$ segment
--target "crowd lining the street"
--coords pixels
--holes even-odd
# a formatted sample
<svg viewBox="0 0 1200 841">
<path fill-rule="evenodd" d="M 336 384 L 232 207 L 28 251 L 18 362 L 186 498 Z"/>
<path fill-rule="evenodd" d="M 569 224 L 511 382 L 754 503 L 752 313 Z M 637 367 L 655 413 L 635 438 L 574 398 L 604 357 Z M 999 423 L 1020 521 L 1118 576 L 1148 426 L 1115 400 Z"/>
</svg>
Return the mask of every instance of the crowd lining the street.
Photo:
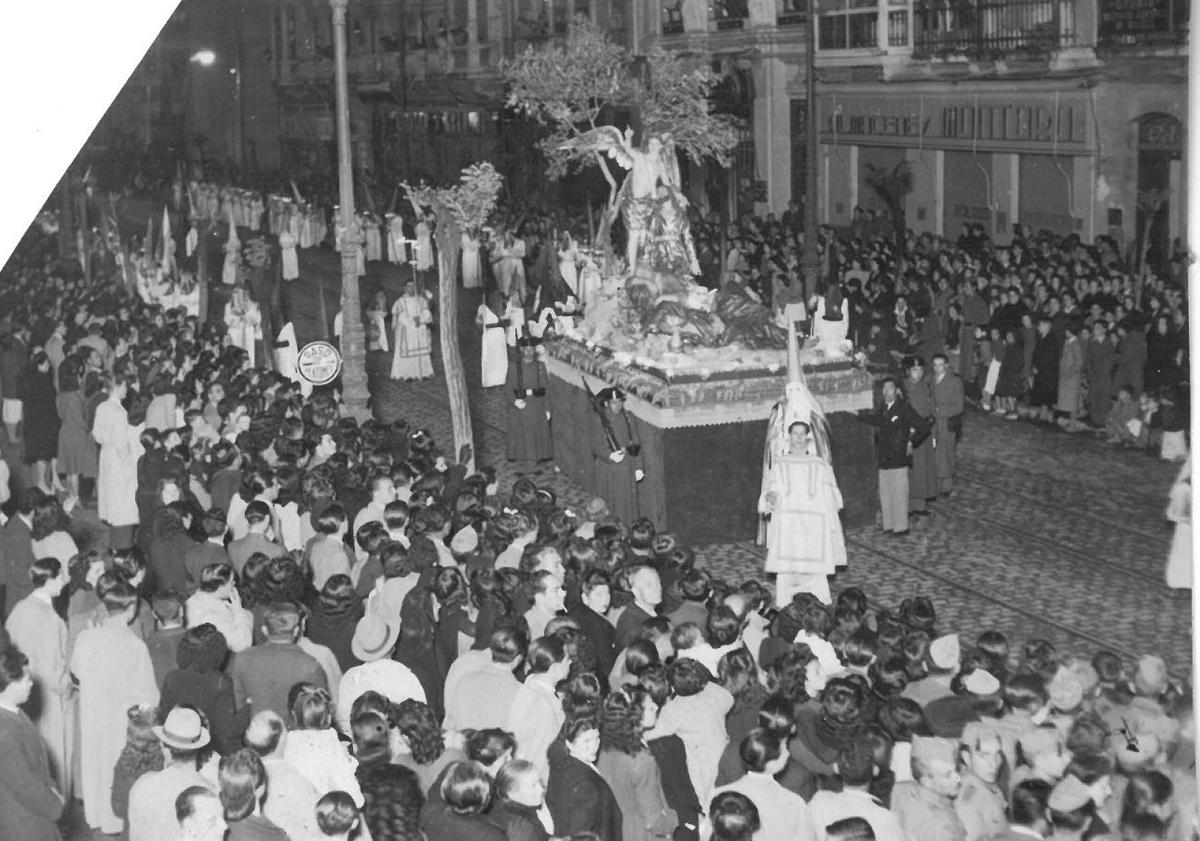
<svg viewBox="0 0 1200 841">
<path fill-rule="evenodd" d="M 57 258 L 56 243 L 32 231 L 2 274 L 0 380 L 6 443 L 29 465 L 1 539 L 6 626 L 0 660 L 0 742 L 20 748 L 0 753 L 0 838 L 54 840 L 64 808 L 79 797 L 88 827 L 133 841 L 358 838 L 442 841 L 569 838 L 578 841 L 864 839 L 1196 839 L 1198 826 L 1191 691 L 1152 653 L 1131 664 L 1109 650 L 1074 659 L 1016 627 L 967 632 L 943 626 L 930 599 L 917 593 L 899 605 L 871 605 L 857 588 L 842 589 L 829 605 L 804 592 L 776 610 L 762 581 L 725 582 L 696 567 L 691 549 L 644 518 L 623 523 L 597 498 L 583 510 L 565 509 L 550 490 L 523 479 L 501 496 L 491 469 L 468 473 L 471 452 L 445 453 L 427 430 L 341 417 L 337 392 L 321 388 L 305 400 L 293 379 L 254 364 L 221 325 L 143 303 L 101 273 L 90 285 Z M 1132 276 L 1110 244 L 1021 234 L 1013 246 L 995 249 L 972 230 L 956 243 L 912 235 L 904 252 L 864 223 L 826 251 L 843 290 L 824 290 L 821 318 L 842 299 L 850 338 L 880 368 L 914 370 L 942 358 L 984 408 L 1105 430 L 1116 445 L 1157 446 L 1165 457 L 1184 457 L 1187 309 L 1177 277 Z M 717 233 L 698 218 L 693 226 L 707 283 L 739 277 L 770 306 L 797 277 L 796 208 L 780 219 L 739 225 L 722 267 Z M 518 303 L 570 279 L 547 218 L 533 216 L 529 267 L 547 256 Z M 479 285 L 501 284 L 481 260 Z M 101 528 L 79 501 L 94 496 Z"/>
</svg>

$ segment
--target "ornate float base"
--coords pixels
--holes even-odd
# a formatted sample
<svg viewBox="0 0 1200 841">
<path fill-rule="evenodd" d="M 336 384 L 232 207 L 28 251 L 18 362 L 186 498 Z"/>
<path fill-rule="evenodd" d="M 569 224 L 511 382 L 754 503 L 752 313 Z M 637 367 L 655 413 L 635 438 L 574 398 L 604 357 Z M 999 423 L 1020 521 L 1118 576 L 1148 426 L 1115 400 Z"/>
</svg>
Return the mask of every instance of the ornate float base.
<svg viewBox="0 0 1200 841">
<path fill-rule="evenodd" d="M 694 544 L 754 539 L 757 533 L 763 450 L 770 408 L 783 396 L 786 376 L 779 366 L 742 368 L 701 375 L 643 367 L 605 349 L 561 337 L 546 344 L 555 457 L 561 470 L 589 491 L 593 490 L 592 426 L 597 422 L 583 382 L 595 393 L 614 384 L 626 392 L 626 407 L 641 445 L 645 478 L 638 488 L 639 514 L 650 518 L 660 530 L 669 531 Z M 830 420 L 835 471 L 845 502 L 843 520 L 846 527 L 872 523 L 877 509 L 877 482 L 871 431 L 851 413 L 873 406 L 872 378 L 846 360 L 812 361 L 804 364 L 808 384 Z"/>
</svg>

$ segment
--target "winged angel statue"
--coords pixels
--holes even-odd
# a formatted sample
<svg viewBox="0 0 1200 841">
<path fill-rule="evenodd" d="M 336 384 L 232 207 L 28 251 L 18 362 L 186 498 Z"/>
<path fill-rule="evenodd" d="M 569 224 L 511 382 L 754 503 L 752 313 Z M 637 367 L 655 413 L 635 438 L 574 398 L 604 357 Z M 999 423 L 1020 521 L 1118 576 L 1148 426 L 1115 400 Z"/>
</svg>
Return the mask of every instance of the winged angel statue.
<svg viewBox="0 0 1200 841">
<path fill-rule="evenodd" d="M 620 130 L 612 126 L 600 126 L 564 143 L 561 148 L 606 155 L 630 173 L 618 198 L 627 232 L 626 258 L 629 274 L 657 272 L 682 279 L 699 274 L 699 267 L 687 219 L 688 203 L 680 188 L 680 174 L 673 140 L 666 134 L 650 136 L 642 149 L 633 143 L 633 129 Z"/>
<path fill-rule="evenodd" d="M 684 345 L 724 346 L 736 341 L 752 348 L 782 348 L 785 340 L 782 329 L 773 323 L 770 310 L 750 297 L 739 282 L 728 282 L 715 295 L 691 280 L 701 272 L 688 220 L 688 202 L 680 188 L 680 174 L 673 139 L 667 134 L 651 135 L 642 148 L 634 144 L 632 129 L 622 131 L 612 126 L 599 126 L 563 144 L 560 148 L 606 156 L 629 172 L 617 198 L 627 234 L 625 288 L 645 332 L 677 336 Z"/>
</svg>

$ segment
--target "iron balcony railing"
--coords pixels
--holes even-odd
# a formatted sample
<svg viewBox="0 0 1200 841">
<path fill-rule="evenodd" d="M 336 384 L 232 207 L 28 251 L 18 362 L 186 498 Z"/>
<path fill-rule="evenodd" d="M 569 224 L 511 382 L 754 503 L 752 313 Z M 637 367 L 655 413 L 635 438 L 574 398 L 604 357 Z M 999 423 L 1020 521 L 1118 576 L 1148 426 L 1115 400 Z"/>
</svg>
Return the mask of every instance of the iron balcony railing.
<svg viewBox="0 0 1200 841">
<path fill-rule="evenodd" d="M 1186 44 L 1188 39 L 1190 0 L 1098 0 L 1097 42 L 1099 46 L 1111 48 L 1123 48 L 1168 47 Z"/>
<path fill-rule="evenodd" d="M 917 58 L 940 59 L 963 57 L 969 59 L 990 60 L 1019 55 L 1046 55 L 1074 43 L 1077 35 L 1075 23 L 1075 0 L 915 0 L 913 7 L 913 55 Z"/>
</svg>

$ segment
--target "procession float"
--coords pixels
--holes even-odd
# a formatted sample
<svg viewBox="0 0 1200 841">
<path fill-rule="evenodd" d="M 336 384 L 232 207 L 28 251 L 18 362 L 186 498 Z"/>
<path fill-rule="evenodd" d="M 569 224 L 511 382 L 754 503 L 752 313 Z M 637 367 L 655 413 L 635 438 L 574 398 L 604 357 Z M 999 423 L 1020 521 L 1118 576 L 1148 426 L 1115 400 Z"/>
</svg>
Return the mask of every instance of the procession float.
<svg viewBox="0 0 1200 841">
<path fill-rule="evenodd" d="M 760 526 L 756 505 L 761 486 L 763 444 L 772 411 L 783 398 L 787 382 L 802 380 L 828 418 L 833 466 L 846 501 L 843 518 L 848 526 L 874 519 L 876 486 L 870 434 L 851 414 L 872 405 L 872 377 L 855 362 L 843 321 L 813 320 L 816 328 L 788 347 L 796 321 L 763 305 L 733 276 L 715 291 L 692 281 L 699 271 L 674 147 L 669 136 L 654 134 L 635 146 L 631 132 L 603 125 L 569 141 L 578 150 L 604 155 L 627 171 L 620 193 L 620 211 L 626 233 L 625 253 L 602 268 L 594 260 L 584 269 L 601 275 L 583 318 L 562 325 L 545 347 L 557 464 L 576 482 L 596 493 L 595 425 L 607 422 L 595 395 L 622 395 L 628 439 L 636 442 L 642 477 L 637 486 L 637 509 L 659 526 L 694 542 L 755 539 Z"/>
</svg>

